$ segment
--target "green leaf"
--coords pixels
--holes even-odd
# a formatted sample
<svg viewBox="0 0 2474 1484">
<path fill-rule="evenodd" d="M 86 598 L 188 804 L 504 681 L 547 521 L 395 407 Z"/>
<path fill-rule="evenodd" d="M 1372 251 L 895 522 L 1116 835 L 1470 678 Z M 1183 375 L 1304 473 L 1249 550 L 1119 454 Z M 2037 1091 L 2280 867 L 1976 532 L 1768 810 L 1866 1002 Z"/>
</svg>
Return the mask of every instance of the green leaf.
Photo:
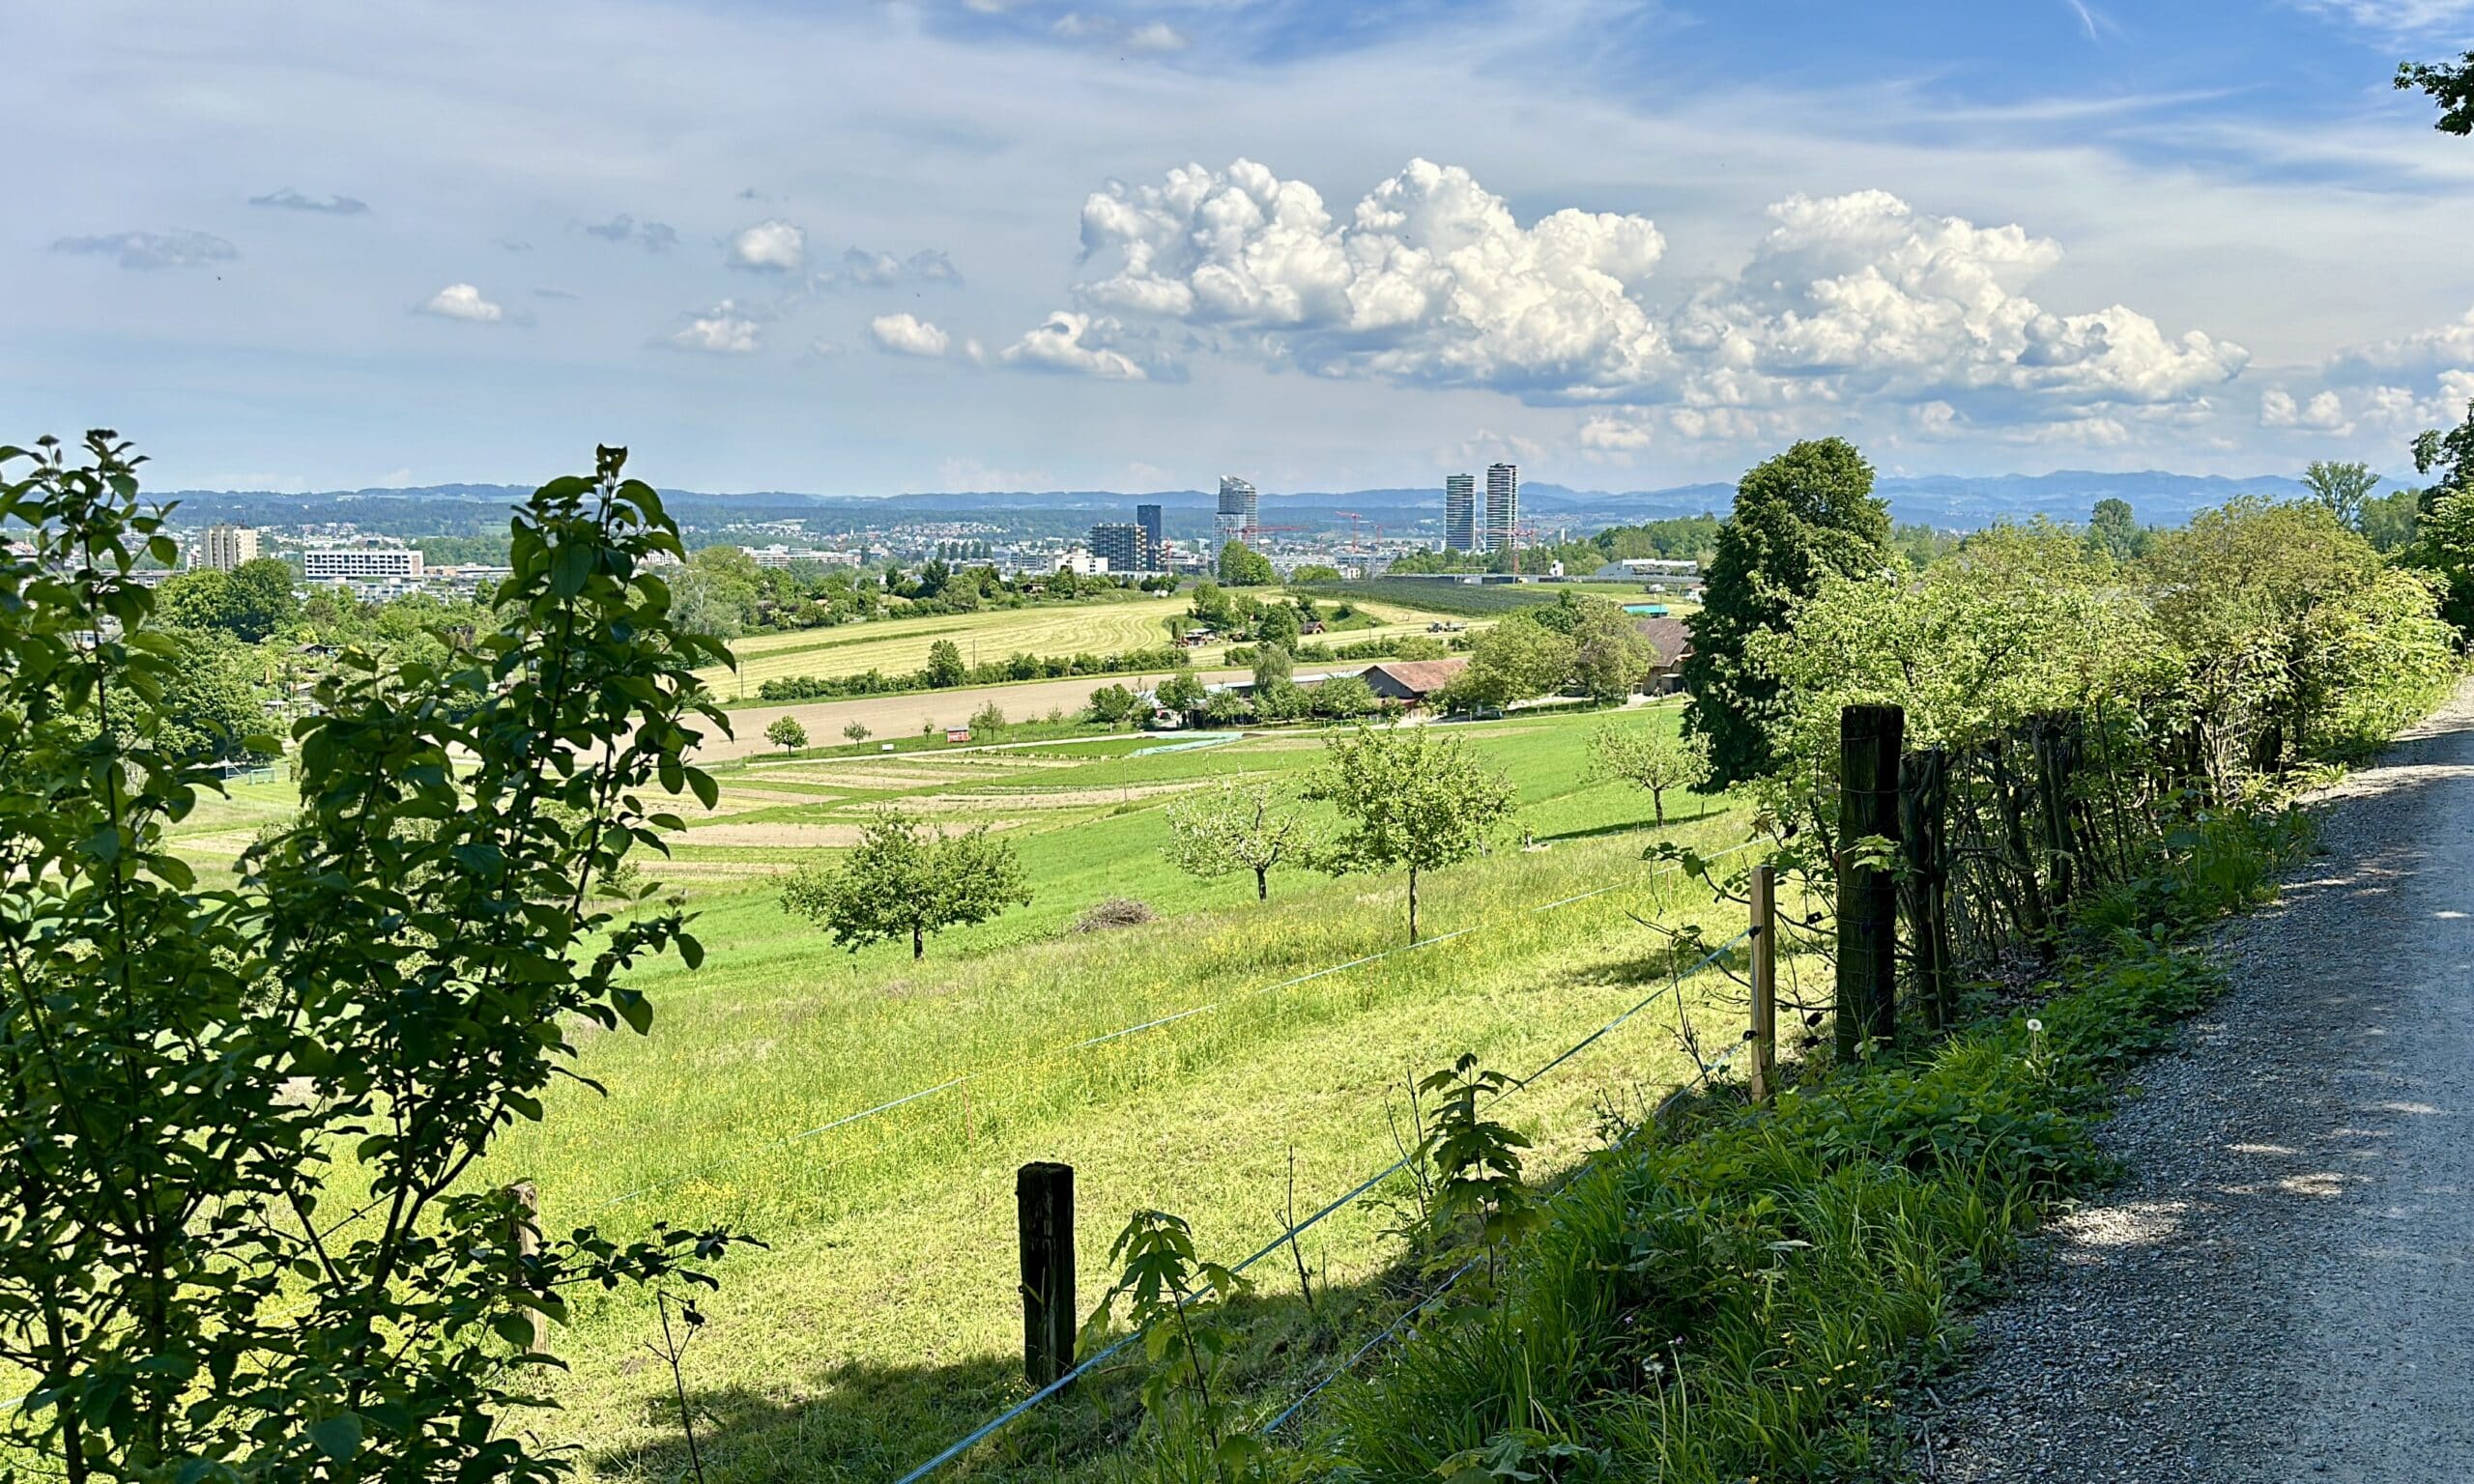
<svg viewBox="0 0 2474 1484">
<path fill-rule="evenodd" d="M 331 1460 L 340 1462 L 353 1456 L 362 1441 L 362 1422 L 356 1413 L 343 1413 L 315 1423 L 309 1428 L 309 1436 L 319 1451 Z"/>
</svg>

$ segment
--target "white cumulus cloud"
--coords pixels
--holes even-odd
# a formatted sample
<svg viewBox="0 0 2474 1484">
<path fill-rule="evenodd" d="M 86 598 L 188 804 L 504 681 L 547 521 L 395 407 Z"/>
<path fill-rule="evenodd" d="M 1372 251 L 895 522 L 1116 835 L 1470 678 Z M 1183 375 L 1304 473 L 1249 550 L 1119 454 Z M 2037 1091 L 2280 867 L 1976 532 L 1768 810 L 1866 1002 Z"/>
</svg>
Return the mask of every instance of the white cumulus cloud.
<svg viewBox="0 0 2474 1484">
<path fill-rule="evenodd" d="M 691 316 L 687 325 L 671 336 L 671 343 L 680 349 L 718 355 L 750 355 L 761 348 L 761 326 L 732 300 L 725 300 L 704 314 Z"/>
<path fill-rule="evenodd" d="M 2345 415 L 2341 398 L 2335 390 L 2322 390 L 2301 403 L 2285 389 L 2271 387 L 2261 394 L 2259 419 L 2260 426 L 2272 428 L 2291 428 L 2346 433 L 2352 432 L 2352 425 Z"/>
<path fill-rule="evenodd" d="M 1148 377 L 1142 366 L 1122 352 L 1109 348 L 1105 342 L 1118 328 L 1114 321 L 1060 310 L 999 354 L 999 358 L 1007 364 L 1081 374 L 1105 380 L 1144 380 Z"/>
<path fill-rule="evenodd" d="M 805 233 L 793 223 L 775 218 L 750 226 L 734 235 L 729 246 L 729 262 L 732 267 L 763 271 L 797 272 L 805 263 Z"/>
<path fill-rule="evenodd" d="M 1628 453 L 1648 448 L 1654 442 L 1653 430 L 1644 420 L 1606 414 L 1595 414 L 1583 422 L 1578 434 L 1578 441 L 1584 449 L 1612 453 Z"/>
<path fill-rule="evenodd" d="M 506 315 L 499 303 L 486 300 L 475 285 L 458 282 L 443 288 L 421 306 L 421 312 L 435 316 L 475 322 L 493 323 L 503 321 Z"/>
<path fill-rule="evenodd" d="M 1742 437 L 1870 399 L 1945 407 L 1924 431 L 1947 435 L 1963 422 L 2081 424 L 2104 408 L 2192 407 L 2248 364 L 2244 348 L 2197 330 L 2174 334 L 2124 304 L 2080 313 L 2049 309 L 2027 291 L 2061 259 L 2060 244 L 2021 228 L 1928 214 L 1881 190 L 1781 201 L 1744 271 L 1670 307 L 1651 287 L 1666 243 L 1649 215 L 1564 209 L 1525 224 L 1462 168 L 1415 159 L 1340 214 L 1310 186 L 1242 158 L 1222 171 L 1188 164 L 1146 186 L 1115 183 L 1086 198 L 1080 227 L 1088 272 L 1075 293 L 1090 309 L 1189 325 L 1228 350 L 1290 362 L 1318 375 L 1491 388 L 1533 402 L 1670 407 L 1658 425 L 1687 439 Z M 1634 423 L 1595 423 L 1597 440 L 1641 436 Z"/>
<path fill-rule="evenodd" d="M 1188 164 L 1152 186 L 1115 184 L 1088 198 L 1081 216 L 1084 251 L 1108 271 L 1077 290 L 1092 305 L 1172 318 L 1238 332 L 1315 372 L 1433 384 L 1490 385 L 1548 398 L 1592 398 L 1657 380 L 1669 362 L 1663 333 L 1634 295 L 1645 287 L 1664 250 L 1663 237 L 1647 217 L 1561 210 L 1525 228 L 1464 169 L 1415 159 L 1337 218 L 1312 187 L 1242 158 L 1222 172 Z"/>
<path fill-rule="evenodd" d="M 936 358 L 945 355 L 951 343 L 946 331 L 907 312 L 877 316 L 870 322 L 870 334 L 879 348 L 889 353 Z"/>
<path fill-rule="evenodd" d="M 1832 198 L 1794 197 L 1771 208 L 1772 227 L 1734 284 L 1698 298 L 1678 317 L 1676 343 L 1698 355 L 1704 377 L 1755 398 L 1790 401 L 1795 382 L 1816 383 L 1833 400 L 1859 394 L 1934 401 L 1968 393 L 2067 404 L 2165 402 L 2188 397 L 2238 375 L 2250 357 L 2244 348 L 2196 331 L 2170 336 L 2150 317 L 2121 305 L 2077 315 L 2049 312 L 2024 290 L 2060 260 L 2060 245 L 2016 226 L 1980 227 L 1960 217 L 1925 215 L 1886 191 L 1863 191 Z"/>
</svg>

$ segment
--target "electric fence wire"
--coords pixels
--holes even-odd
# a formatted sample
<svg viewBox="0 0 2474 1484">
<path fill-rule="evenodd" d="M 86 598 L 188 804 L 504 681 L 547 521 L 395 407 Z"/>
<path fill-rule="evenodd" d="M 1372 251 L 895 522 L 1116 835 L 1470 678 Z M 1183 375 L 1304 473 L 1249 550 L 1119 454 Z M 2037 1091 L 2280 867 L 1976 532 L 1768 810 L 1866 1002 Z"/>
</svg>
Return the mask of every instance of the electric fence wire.
<svg viewBox="0 0 2474 1484">
<path fill-rule="evenodd" d="M 797 1132 L 788 1134 L 647 1184 L 602 1202 L 591 1210 L 605 1211 L 734 1165 L 766 1150 L 782 1148 L 831 1132 L 964 1085 L 1122 1040 L 1384 959 L 1431 948 L 1482 930 L 1491 925 L 1482 923 L 1315 970 L 1171 1013 L 1011 1060 L 961 1073 L 946 1080 Z M 1636 884 L 1620 882 L 1528 908 L 1532 914 L 1555 910 Z M 1705 862 L 1720 860 L 1753 847 L 1761 842 L 1749 840 L 1698 859 Z M 1651 883 L 1682 871 L 1681 863 L 1646 877 Z"/>
<path fill-rule="evenodd" d="M 1260 1437 L 1272 1438 L 1321 1391 L 1352 1370 L 1370 1354 L 1449 1293 L 1479 1260 L 1474 1258 L 1447 1276 L 1435 1289 L 1322 1377 L 1258 1431 Z M 1672 1089 L 1651 1111 L 1643 1127 L 1653 1127 L 1678 1099 L 1710 1085 L 1716 1074 L 1727 1067 L 1743 1043 L 1738 1042 L 1714 1061 L 1700 1069 L 1691 1081 Z M 1545 1205 L 1551 1207 L 1573 1187 L 1568 1184 L 1550 1195 Z M 1629 1132 L 1611 1148 L 1620 1149 L 1630 1140 Z"/>
<path fill-rule="evenodd" d="M 916 1484 L 1085 1374 L 1116 1356 L 1143 1333 L 1138 1330 L 1123 1336 L 1047 1385 L 991 1418 L 897 1480 L 895 1484 Z M 1521 1092 L 1548 1070 L 1670 992 L 1681 1002 L 1681 985 L 1752 935 L 1749 928 L 1712 949 L 1689 968 L 1671 978 L 1669 986 L 1663 986 L 1526 1077 L 1517 1080 L 1497 1097 L 1497 1101 Z M 1232 1267 L 1231 1271 L 1241 1273 L 1291 1243 L 1296 1238 L 1374 1189 L 1383 1180 L 1409 1167 L 1415 1155 L 1404 1155 L 1348 1191 L 1331 1201 Z M 1684 1092 L 1703 1084 L 1733 1055 L 1732 1048 L 1726 1057 L 1701 1070 L 1693 1081 L 1671 1092 L 1653 1113 L 1653 1120 Z"/>
</svg>

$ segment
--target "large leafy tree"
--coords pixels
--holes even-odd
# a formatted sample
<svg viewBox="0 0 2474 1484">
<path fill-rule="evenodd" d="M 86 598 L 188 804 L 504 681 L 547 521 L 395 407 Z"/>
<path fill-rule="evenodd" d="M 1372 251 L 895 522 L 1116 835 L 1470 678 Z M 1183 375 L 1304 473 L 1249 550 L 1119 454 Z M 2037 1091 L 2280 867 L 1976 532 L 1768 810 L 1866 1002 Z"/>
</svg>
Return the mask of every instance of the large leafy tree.
<svg viewBox="0 0 2474 1484">
<path fill-rule="evenodd" d="M 534 1404 L 532 1316 L 562 1316 L 567 1288 L 669 1276 L 730 1241 L 727 1233 L 670 1234 L 625 1248 L 564 1222 L 532 1254 L 516 1241 L 517 1196 L 472 1178 L 501 1128 L 541 1116 L 550 1083 L 572 1070 L 569 1025 L 648 1027 L 652 1011 L 627 973 L 665 953 L 702 956 L 680 914 L 642 900 L 624 917 L 598 904 L 636 844 L 656 842 L 664 819 L 638 802 L 656 785 L 714 796 L 711 781 L 684 760 L 709 712 L 692 670 L 719 656 L 677 625 L 647 559 L 679 547 L 654 490 L 622 476 L 622 450 L 602 449 L 594 473 L 544 485 L 518 512 L 495 624 L 442 666 L 346 657 L 290 734 L 302 809 L 245 853 L 232 880 L 202 888 L 164 838 L 215 787 L 171 708 L 187 657 L 131 574 L 141 556 L 169 559 L 160 518 L 140 507 L 135 460 L 113 434 L 97 432 L 74 463 L 50 440 L 0 459 L 0 1357 L 27 1378 L 25 1402 L 0 1411 L 0 1452 L 65 1480 L 547 1480 L 570 1469 L 509 1415 Z"/>
<path fill-rule="evenodd" d="M 1705 609 L 1691 619 L 1693 649 L 1682 671 L 1691 698 L 1686 726 L 1709 743 L 1713 781 L 1722 785 L 1759 776 L 1772 761 L 1766 730 L 1776 708 L 1778 682 L 1755 665 L 1749 651 L 1754 635 L 1784 631 L 1798 605 L 1830 578 L 1877 574 L 1889 566 L 1890 524 L 1885 502 L 1872 496 L 1873 470 L 1853 444 L 1837 438 L 1804 442 L 1749 471 L 1740 483 L 1732 516 L 1719 531 L 1716 553 L 1705 575 Z"/>
<path fill-rule="evenodd" d="M 861 839 L 840 864 L 806 868 L 788 878 L 780 896 L 785 909 L 815 922 L 852 953 L 877 941 L 909 939 L 915 960 L 924 956 L 925 940 L 948 928 L 982 923 L 1032 899 L 1020 862 L 1009 843 L 993 839 L 985 824 L 949 837 L 898 811 L 884 810 L 863 827 Z"/>
<path fill-rule="evenodd" d="M 1222 583 L 1238 587 L 1268 585 L 1277 582 L 1277 574 L 1268 557 L 1240 542 L 1232 541 L 1223 546 L 1218 556 L 1216 575 Z"/>
<path fill-rule="evenodd" d="M 259 557 L 237 565 L 230 574 L 233 598 L 230 631 L 244 642 L 254 642 L 284 631 L 296 622 L 302 610 L 293 566 L 277 557 Z"/>
<path fill-rule="evenodd" d="M 1476 638 L 1468 667 L 1449 684 L 1445 705 L 1501 708 L 1512 701 L 1541 696 L 1560 689 L 1571 679 L 1578 650 L 1572 636 L 1554 627 L 1534 614 L 1516 614 L 1495 623 Z"/>
<path fill-rule="evenodd" d="M 1570 631 L 1575 649 L 1570 677 L 1595 699 L 1603 702 L 1623 701 L 1640 688 L 1658 658 L 1655 648 L 1621 606 L 1602 599 L 1585 600 Z"/>
<path fill-rule="evenodd" d="M 2398 90 L 2425 92 L 2438 107 L 2441 113 L 2434 127 L 2439 130 L 2460 135 L 2474 134 L 2474 51 L 2466 51 L 2455 62 L 2401 64 L 2394 83 Z"/>
<path fill-rule="evenodd" d="M 2308 465 L 2301 479 L 2314 499 L 2335 515 L 2340 524 L 2350 529 L 2361 529 L 2363 506 L 2379 482 L 2379 475 L 2364 463 L 2318 460 Z"/>
<path fill-rule="evenodd" d="M 2147 533 L 2138 525 L 2134 508 L 2120 498 L 2108 497 L 2097 500 L 2091 509 L 2087 531 L 2089 543 L 2117 561 L 2131 559 L 2144 549 Z"/>
<path fill-rule="evenodd" d="M 1417 942 L 1420 874 L 1473 856 L 1515 806 L 1511 784 L 1501 771 L 1488 766 L 1460 739 L 1438 735 L 1433 728 L 1360 728 L 1327 740 L 1325 761 L 1309 775 L 1303 796 L 1335 805 L 1346 825 L 1320 858 L 1335 872 L 1385 870 L 1406 867 L 1408 876 L 1408 935 Z"/>
</svg>

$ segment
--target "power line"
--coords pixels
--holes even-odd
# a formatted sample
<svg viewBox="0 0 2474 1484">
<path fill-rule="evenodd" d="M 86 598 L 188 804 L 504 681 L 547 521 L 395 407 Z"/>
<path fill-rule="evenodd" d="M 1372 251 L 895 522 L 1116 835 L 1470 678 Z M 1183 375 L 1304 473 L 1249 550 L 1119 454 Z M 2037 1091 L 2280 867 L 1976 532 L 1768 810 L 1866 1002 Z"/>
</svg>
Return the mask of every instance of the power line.
<svg viewBox="0 0 2474 1484">
<path fill-rule="evenodd" d="M 903 1476 L 896 1484 L 914 1484 L 1130 1345 L 1142 1331 L 1128 1334 L 984 1424 Z M 1662 987 L 1498 1095 L 1496 1102 L 1526 1090 L 1536 1079 L 1628 1019 L 1661 996 L 1673 993 L 1681 1004 L 1682 984 L 1752 935 L 1748 928 L 1711 951 Z M 1286 1230 L 1231 1269 L 1240 1273 L 1291 1243 L 1297 1237 L 1372 1190 L 1380 1182 L 1408 1167 L 1415 1156 L 1405 1155 Z M 1659 1105 L 1660 1112 L 1686 1089 L 1705 1084 L 1727 1058 L 1700 1070 L 1694 1081 L 1674 1091 Z"/>
</svg>

